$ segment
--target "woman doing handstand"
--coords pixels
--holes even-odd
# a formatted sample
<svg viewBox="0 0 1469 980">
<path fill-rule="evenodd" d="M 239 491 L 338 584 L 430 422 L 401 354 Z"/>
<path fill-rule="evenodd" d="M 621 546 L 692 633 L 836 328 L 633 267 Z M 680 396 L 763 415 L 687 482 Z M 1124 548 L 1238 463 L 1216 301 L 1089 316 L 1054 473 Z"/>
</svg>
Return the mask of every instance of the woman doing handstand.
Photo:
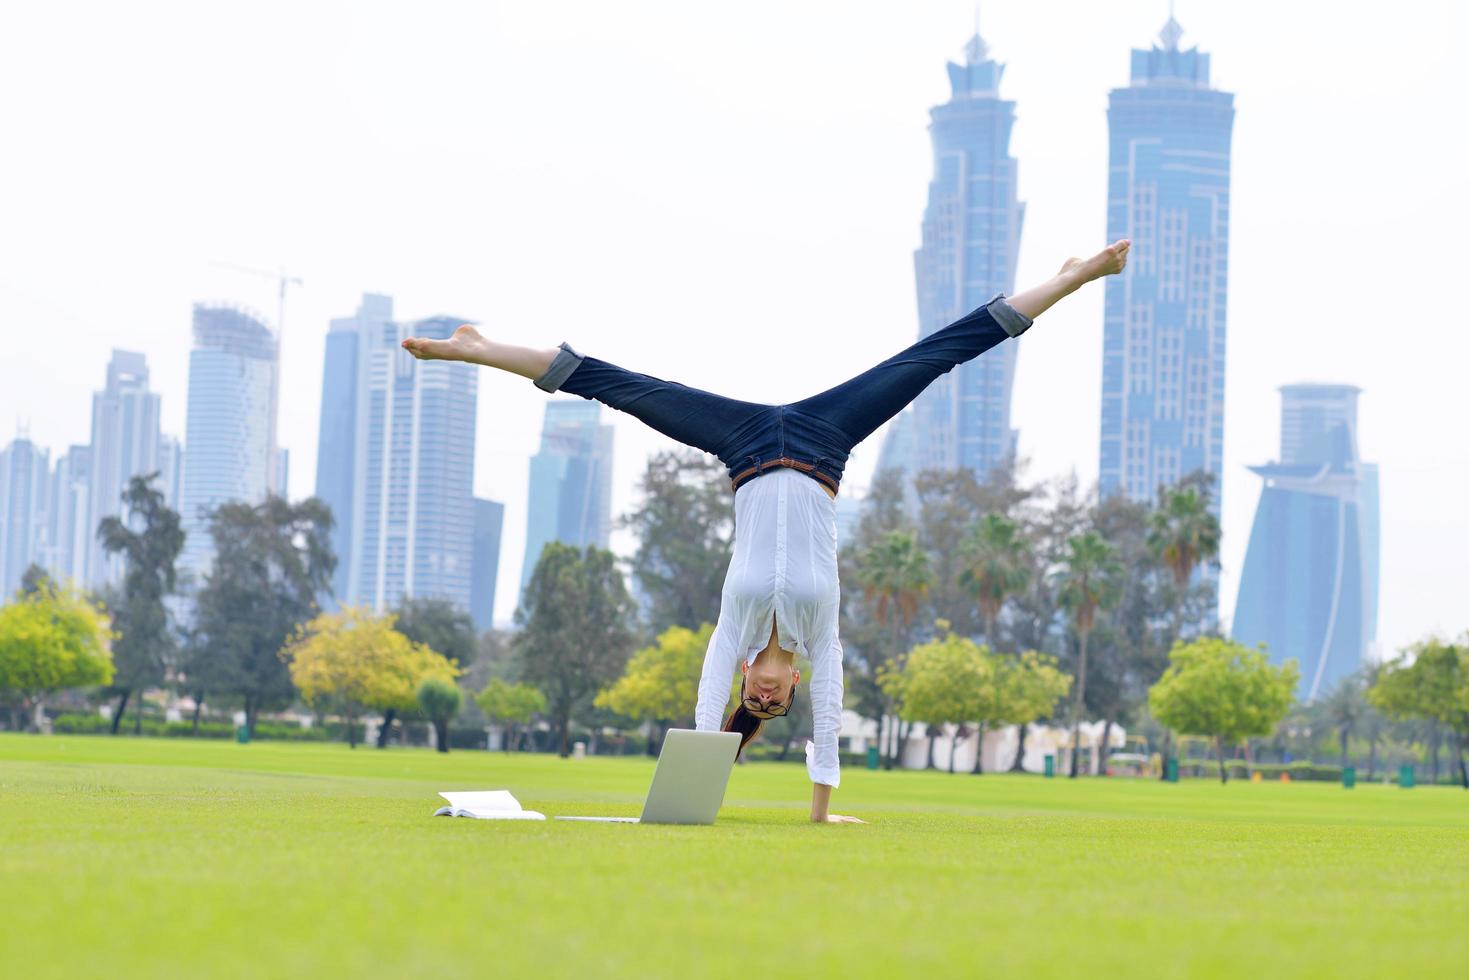
<svg viewBox="0 0 1469 980">
<path fill-rule="evenodd" d="M 850 451 L 944 373 L 1029 328 L 1036 317 L 1085 283 L 1123 270 L 1131 243 L 1123 238 L 1089 259 L 1069 259 L 1052 279 L 1007 298 L 1002 295 L 851 380 L 803 401 L 778 406 L 741 402 L 633 372 L 576 352 L 564 343 L 557 349 L 533 349 L 493 342 L 466 324 L 446 340 L 408 338 L 402 346 L 419 359 L 459 360 L 525 376 L 543 390 L 570 392 L 628 413 L 675 440 L 717 456 L 728 469 L 735 497 L 735 543 L 721 598 L 721 609 L 703 666 L 696 710 L 697 729 L 739 731 L 742 750 L 766 719 L 786 714 L 792 705 L 800 678 L 796 657 L 809 659 L 813 736 L 807 747 L 807 768 L 813 784 L 811 819 L 817 822 L 862 822 L 828 812 L 831 792 L 839 783 L 838 738 L 842 707 L 842 650 L 838 635 L 839 594 L 834 500 Z M 741 701 L 727 718 L 723 717 L 736 664 L 743 671 Z"/>
</svg>

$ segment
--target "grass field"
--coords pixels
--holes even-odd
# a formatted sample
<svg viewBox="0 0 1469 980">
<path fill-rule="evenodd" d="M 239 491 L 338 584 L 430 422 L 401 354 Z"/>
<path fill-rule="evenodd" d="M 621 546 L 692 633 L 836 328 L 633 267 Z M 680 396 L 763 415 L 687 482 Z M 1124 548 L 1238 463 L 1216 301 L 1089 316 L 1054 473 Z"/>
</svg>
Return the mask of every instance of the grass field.
<svg viewBox="0 0 1469 980">
<path fill-rule="evenodd" d="M 1192 783 L 847 771 L 834 809 L 868 818 L 870 826 L 812 826 L 805 818 L 809 787 L 801 766 L 766 763 L 736 768 L 718 824 L 698 828 L 430 819 L 440 789 L 509 788 L 529 807 L 552 813 L 636 813 L 652 771 L 646 759 L 559 760 L 551 757 L 312 745 L 0 735 L 0 960 L 9 976 L 231 976 L 340 975 L 598 977 L 930 976 L 1469 977 L 1469 793 L 1448 788 Z"/>
</svg>

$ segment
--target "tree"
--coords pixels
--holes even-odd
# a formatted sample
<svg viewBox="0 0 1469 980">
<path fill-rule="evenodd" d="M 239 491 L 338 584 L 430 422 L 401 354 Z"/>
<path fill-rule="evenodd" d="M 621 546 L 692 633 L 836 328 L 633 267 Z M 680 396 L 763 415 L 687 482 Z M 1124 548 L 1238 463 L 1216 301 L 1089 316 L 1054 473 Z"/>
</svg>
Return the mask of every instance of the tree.
<svg viewBox="0 0 1469 980">
<path fill-rule="evenodd" d="M 1357 677 L 1349 676 L 1341 679 L 1323 703 L 1326 720 L 1337 730 L 1340 750 L 1340 765 L 1344 767 L 1348 764 L 1348 740 L 1365 722 L 1371 707 L 1367 701 L 1361 681 Z"/>
<path fill-rule="evenodd" d="M 478 652 L 478 640 L 472 619 L 469 614 L 448 600 L 432 598 L 405 598 L 397 608 L 395 628 L 413 642 L 422 644 L 460 665 L 467 665 L 474 661 Z M 379 729 L 377 748 L 386 748 L 389 742 L 392 723 L 401 707 L 394 705 L 386 707 L 383 722 Z M 400 710 L 410 710 L 415 704 L 408 704 Z"/>
<path fill-rule="evenodd" d="M 29 595 L 23 595 L 0 609 L 0 693 L 21 698 L 22 706 L 32 709 L 31 731 L 38 730 L 44 695 L 57 690 L 105 684 L 113 678 L 113 667 L 108 646 L 111 638 L 104 612 L 76 591 L 43 584 Z"/>
<path fill-rule="evenodd" d="M 1111 546 L 1096 533 L 1089 531 L 1070 539 L 1070 555 L 1060 575 L 1059 599 L 1061 606 L 1071 613 L 1073 627 L 1079 639 L 1078 666 L 1075 695 L 1070 719 L 1071 739 L 1070 778 L 1077 777 L 1080 752 L 1079 731 L 1081 714 L 1086 692 L 1088 640 L 1095 623 L 1097 610 L 1115 605 L 1119 595 L 1117 578 L 1118 570 Z"/>
<path fill-rule="evenodd" d="M 546 711 L 546 700 L 543 694 L 530 684 L 511 684 L 501 678 L 493 678 L 476 699 L 476 703 L 492 724 L 500 724 L 504 729 L 502 744 L 503 750 L 509 753 L 514 725 L 527 723 L 534 715 Z"/>
<path fill-rule="evenodd" d="M 1469 631 L 1454 642 L 1431 636 L 1412 646 L 1396 659 L 1382 665 L 1376 681 L 1368 692 L 1369 701 L 1396 720 L 1415 716 L 1440 724 L 1454 735 L 1455 749 L 1463 787 L 1469 790 L 1469 770 L 1464 759 L 1464 748 L 1469 739 Z"/>
<path fill-rule="evenodd" d="M 369 710 L 408 709 L 418 704 L 417 691 L 424 678 L 435 677 L 451 682 L 458 673 L 457 665 L 420 643 L 414 643 L 395 629 L 393 616 L 377 617 L 365 608 L 348 608 L 336 613 L 321 614 L 299 629 L 278 655 L 305 702 L 315 708 L 336 711 L 347 720 L 349 745 L 355 749 L 357 721 Z"/>
<path fill-rule="evenodd" d="M 190 688 L 238 695 L 243 701 L 247 729 L 252 733 L 260 709 L 287 704 L 296 693 L 286 666 L 278 654 L 299 626 L 310 621 L 317 613 L 316 597 L 327 589 L 336 560 L 330 545 L 331 514 L 327 505 L 314 497 L 295 505 L 274 495 L 258 505 L 229 501 L 211 513 L 210 528 L 216 552 L 211 572 L 196 598 L 195 635 L 190 665 L 201 672 L 199 678 L 187 677 Z"/>
<path fill-rule="evenodd" d="M 25 570 L 22 576 L 20 586 L 20 595 L 25 596 L 33 595 L 47 588 L 55 588 L 56 584 L 47 571 L 37 563 L 31 563 Z"/>
<path fill-rule="evenodd" d="M 441 677 L 430 676 L 423 679 L 417 688 L 416 697 L 419 708 L 434 726 L 437 752 L 445 753 L 449 752 L 449 722 L 458 712 L 462 703 L 462 693 L 456 684 Z"/>
<path fill-rule="evenodd" d="M 547 697 L 548 709 L 558 733 L 560 755 L 569 756 L 569 733 L 572 714 L 590 705 L 595 694 L 620 676 L 634 646 L 633 620 L 636 612 L 612 553 L 590 545 L 584 552 L 559 542 L 550 542 L 542 552 L 524 592 L 515 620 L 522 627 L 513 642 L 521 677 L 537 686 Z"/>
<path fill-rule="evenodd" d="M 970 639 L 948 633 L 945 637 L 912 647 L 900 670 L 887 674 L 887 689 L 897 702 L 900 716 L 906 721 L 923 721 L 932 729 L 948 724 L 956 726 L 951 738 L 949 772 L 953 772 L 959 726 L 982 715 L 984 701 L 992 696 L 997 684 L 997 671 L 994 659 Z"/>
<path fill-rule="evenodd" d="M 861 556 L 856 579 L 862 587 L 865 601 L 872 606 L 876 623 L 886 634 L 892 669 L 901 671 L 912 626 L 921 599 L 932 581 L 927 554 L 918 545 L 914 535 L 904 531 L 890 531 Z M 898 738 L 891 740 L 891 751 L 885 766 L 890 769 L 894 761 L 900 758 L 906 734 L 900 731 Z M 889 714 L 894 704 L 889 697 L 882 706 L 882 716 Z"/>
<path fill-rule="evenodd" d="M 959 577 L 961 583 L 976 601 L 985 625 L 985 636 L 990 649 L 999 650 L 996 624 L 1007 598 L 1025 588 L 1030 578 L 1022 557 L 1023 544 L 1018 535 L 1018 524 L 1003 515 L 991 512 L 972 528 L 961 552 L 963 567 Z"/>
<path fill-rule="evenodd" d="M 593 704 L 634 720 L 653 722 L 655 738 L 661 740 L 662 731 L 679 722 L 691 728 L 703 661 L 714 627 L 705 622 L 697 632 L 684 627 L 674 626 L 662 631 L 653 644 L 634 653 L 621 677 L 597 695 Z M 649 739 L 648 754 L 654 754 L 654 739 Z"/>
<path fill-rule="evenodd" d="M 1016 724 L 1018 729 L 1017 755 L 1010 771 L 1023 771 L 1026 726 L 1033 721 L 1053 715 L 1057 704 L 1071 690 L 1072 678 L 1057 667 L 1055 658 L 1035 651 L 1025 651 L 1019 655 L 1000 658 L 998 681 L 1000 710 L 993 719 L 996 724 Z"/>
<path fill-rule="evenodd" d="M 715 459 L 692 449 L 660 452 L 651 457 L 639 485 L 643 502 L 622 520 L 622 526 L 635 532 L 639 544 L 630 567 L 646 600 L 651 631 L 656 634 L 672 626 L 716 621 L 719 613 L 721 593 L 733 547 L 734 512 L 726 468 Z"/>
<path fill-rule="evenodd" d="M 109 516 L 101 521 L 96 533 L 105 552 L 124 556 L 125 569 L 120 600 L 113 610 L 114 629 L 119 635 L 113 646 L 115 674 L 109 691 L 119 699 L 112 717 L 112 734 L 116 734 L 131 695 L 137 694 L 140 702 L 135 714 L 140 731 L 142 691 L 163 683 L 166 668 L 176 647 L 164 599 L 176 586 L 175 563 L 186 539 L 177 512 L 166 506 L 163 492 L 152 485 L 159 473 L 133 477 L 121 498 L 129 517 Z"/>
<path fill-rule="evenodd" d="M 1263 649 L 1253 650 L 1220 638 L 1199 638 L 1189 643 L 1176 645 L 1170 653 L 1170 665 L 1149 693 L 1149 704 L 1154 715 L 1164 724 L 1183 734 L 1212 737 L 1218 755 L 1221 784 L 1227 781 L 1223 748 L 1249 737 L 1269 735 L 1290 709 L 1299 672 L 1294 659 L 1278 667 L 1270 664 Z"/>
<path fill-rule="evenodd" d="M 1182 633 L 1184 604 L 1190 580 L 1196 567 L 1217 557 L 1220 539 L 1219 522 L 1209 510 L 1208 480 L 1192 477 L 1181 481 L 1179 486 L 1160 489 L 1159 505 L 1152 515 L 1149 542 L 1155 553 L 1165 564 L 1171 573 L 1174 587 L 1173 624 L 1169 645 L 1176 644 Z"/>
</svg>

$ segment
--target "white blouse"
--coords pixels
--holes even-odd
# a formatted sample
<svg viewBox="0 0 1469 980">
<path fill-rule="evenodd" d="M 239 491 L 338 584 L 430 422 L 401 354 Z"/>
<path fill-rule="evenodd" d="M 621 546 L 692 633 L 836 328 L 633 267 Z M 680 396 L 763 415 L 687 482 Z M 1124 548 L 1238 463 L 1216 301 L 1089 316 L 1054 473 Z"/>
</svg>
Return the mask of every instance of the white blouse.
<svg viewBox="0 0 1469 980">
<path fill-rule="evenodd" d="M 807 745 L 807 767 L 812 782 L 839 786 L 838 736 L 843 702 L 842 650 L 838 636 L 839 593 L 835 502 L 814 479 L 790 468 L 776 468 L 742 485 L 735 495 L 735 545 L 722 593 L 719 617 L 707 651 L 699 687 L 696 717 L 697 730 L 714 731 L 721 729 L 733 679 L 742 658 L 750 664 L 769 642 L 774 616 L 779 647 L 811 661 L 811 677 L 803 678 L 801 695 L 809 696 L 813 718 L 813 739 Z"/>
</svg>

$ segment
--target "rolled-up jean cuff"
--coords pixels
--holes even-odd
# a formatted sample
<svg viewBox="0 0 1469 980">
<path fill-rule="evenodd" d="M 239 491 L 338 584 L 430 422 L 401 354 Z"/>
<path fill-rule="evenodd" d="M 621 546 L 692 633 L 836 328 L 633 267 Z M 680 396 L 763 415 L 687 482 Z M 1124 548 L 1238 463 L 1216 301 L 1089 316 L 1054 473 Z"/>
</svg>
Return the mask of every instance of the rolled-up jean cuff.
<svg viewBox="0 0 1469 980">
<path fill-rule="evenodd" d="M 575 351 L 567 343 L 562 343 L 550 366 L 542 376 L 534 380 L 535 386 L 547 392 L 556 392 L 583 362 L 584 356 Z"/>
<path fill-rule="evenodd" d="M 987 304 L 987 308 L 996 321 L 1011 338 L 1017 337 L 1028 329 L 1033 323 L 1033 319 L 1014 309 L 1006 300 L 1005 294 L 1001 293 Z"/>
</svg>

